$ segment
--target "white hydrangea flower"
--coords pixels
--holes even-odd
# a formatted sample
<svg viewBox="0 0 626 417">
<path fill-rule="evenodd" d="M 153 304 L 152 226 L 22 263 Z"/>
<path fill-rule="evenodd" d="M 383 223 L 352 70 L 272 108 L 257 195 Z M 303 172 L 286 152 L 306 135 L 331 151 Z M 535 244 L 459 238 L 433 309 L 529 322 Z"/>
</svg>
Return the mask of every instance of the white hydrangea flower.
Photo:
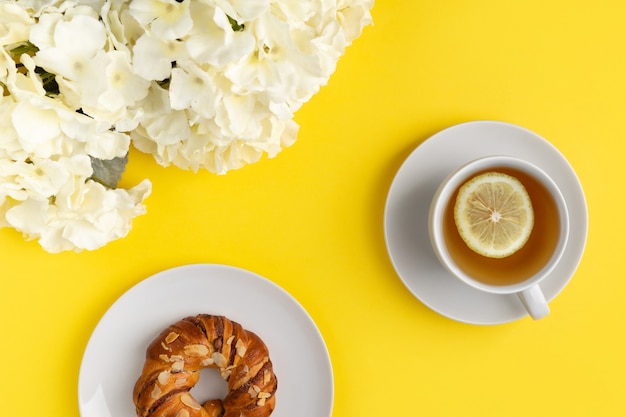
<svg viewBox="0 0 626 417">
<path fill-rule="evenodd" d="M 192 62 L 181 62 L 178 67 L 173 69 L 171 73 L 169 89 L 169 96 L 171 108 L 176 110 L 191 109 L 202 118 L 214 117 L 218 104 L 216 99 L 219 95 L 217 84 L 211 71 L 205 70 L 198 65 Z"/>
<path fill-rule="evenodd" d="M 68 180 L 71 174 L 87 177 L 91 175 L 90 160 L 83 155 L 79 155 L 71 157 L 62 157 L 57 160 L 49 159 L 22 161 L 12 161 L 4 160 L 0 161 L 0 177 L 5 179 L 10 178 L 12 184 L 17 185 L 22 193 L 23 199 L 14 193 L 12 196 L 15 200 L 24 200 L 28 197 L 36 196 L 44 199 L 48 199 L 54 197 Z M 72 171 L 68 170 L 68 166 L 71 166 Z"/>
<path fill-rule="evenodd" d="M 63 1 L 60 0 L 15 0 L 14 3 L 18 4 L 22 8 L 28 12 L 30 16 L 36 17 L 41 16 L 42 10 L 51 8 L 56 7 Z"/>
<path fill-rule="evenodd" d="M 318 57 L 299 49 L 290 35 L 290 28 L 288 23 L 271 14 L 266 14 L 250 24 L 250 30 L 254 35 L 257 42 L 255 52 L 244 59 L 234 63 L 226 69 L 225 74 L 233 83 L 236 90 L 243 92 L 249 91 L 266 94 L 270 97 L 270 101 L 293 103 L 294 107 L 305 97 L 309 97 L 312 91 L 316 91 L 323 82 Z"/>
<path fill-rule="evenodd" d="M 40 66 L 55 74 L 71 80 L 75 80 L 88 75 L 89 61 L 102 51 L 106 43 L 106 32 L 104 26 L 99 22 L 97 14 L 89 7 L 76 8 L 74 14 L 50 13 L 41 16 L 36 24 L 32 27 L 30 41 L 39 48 L 34 61 Z"/>
<path fill-rule="evenodd" d="M 72 111 L 59 105 L 58 101 L 45 97 L 34 96 L 17 102 L 11 112 L 11 122 L 10 127 L 14 130 L 20 146 L 28 155 L 39 158 L 49 158 L 57 155 L 78 154 L 87 154 L 100 159 L 110 159 L 123 156 L 129 151 L 130 139 L 126 134 L 110 130 L 108 126 L 80 113 Z"/>
<path fill-rule="evenodd" d="M 143 108 L 155 108 L 154 102 L 162 103 L 157 112 L 145 111 L 139 125 L 131 134 L 135 146 L 142 151 L 151 153 L 161 165 L 173 164 L 185 169 L 205 169 L 222 174 L 259 159 L 263 153 L 273 157 L 287 144 L 293 143 L 298 126 L 292 121 L 294 112 L 324 85 L 336 67 L 336 62 L 350 43 L 371 20 L 369 11 L 373 5 L 372 0 L 314 0 L 297 2 L 270 0 L 224 0 L 188 2 L 193 25 L 190 30 L 177 38 L 156 35 L 151 26 L 154 19 L 163 17 L 158 0 L 144 0 L 133 14 L 144 31 L 133 49 L 135 71 L 147 79 L 162 82 L 169 95 L 167 100 L 162 92 L 149 95 Z M 172 124 L 181 128 L 173 138 L 167 139 Z M 182 14 L 174 13 L 171 24 L 180 21 Z M 287 137 L 276 137 L 279 131 Z M 189 125 L 183 128 L 184 117 Z"/>
<path fill-rule="evenodd" d="M 136 106 L 148 93 L 150 82 L 135 73 L 124 52 L 115 51 L 99 52 L 90 62 L 90 75 L 86 78 L 76 81 L 58 80 L 61 92 L 70 106 L 77 109 L 93 118 L 113 125 L 119 130 L 126 131 L 135 127 L 137 123 L 136 116 Z"/>
<path fill-rule="evenodd" d="M 361 34 L 363 27 L 372 24 L 372 18 L 370 12 L 374 5 L 374 0 L 363 0 L 359 1 L 347 0 L 337 0 L 337 19 L 346 34 L 347 42 L 350 43 Z"/>
<path fill-rule="evenodd" d="M 134 105 L 147 96 L 150 82 L 138 76 L 132 69 L 131 63 L 125 53 L 117 51 L 111 51 L 107 53 L 108 62 L 104 68 L 104 76 L 106 87 L 105 91 L 99 96 L 98 103 L 101 107 L 110 109 L 113 112 L 122 111 L 120 110 Z M 122 118 L 111 115 L 108 120 L 117 120 Z"/>
<path fill-rule="evenodd" d="M 253 53 L 255 45 L 255 39 L 249 31 L 234 31 L 226 13 L 221 9 L 202 2 L 192 2 L 191 8 L 194 25 L 188 36 L 184 40 L 185 47 L 190 57 L 200 64 L 208 64 L 217 69 L 221 69 L 227 65 Z"/>
<path fill-rule="evenodd" d="M 129 5 L 130 14 L 143 26 L 157 37 L 164 40 L 175 40 L 186 36 L 191 29 L 193 24 L 189 9 L 189 5 L 190 1 L 164 0 L 133 0 Z"/>
<path fill-rule="evenodd" d="M 25 183 L 29 181 L 26 177 L 35 175 L 38 179 L 43 171 L 37 171 L 34 164 L 25 162 L 11 160 L 3 157 L 0 161 L 0 207 L 4 207 L 4 211 L 0 210 L 1 214 L 16 201 L 23 201 L 29 198 L 30 193 L 29 188 L 25 187 Z M 51 194 L 47 194 L 49 187 L 41 183 L 33 192 L 36 195 L 43 191 L 42 198 L 48 198 Z M 49 179 L 50 183 L 56 181 Z"/>
<path fill-rule="evenodd" d="M 95 8 L 104 3 L 97 1 L 66 2 L 27 1 L 10 4 L 0 2 L 0 34 L 3 43 L 0 49 L 0 81 L 5 92 L 0 97 L 0 122 L 3 128 L 0 132 L 0 227 L 13 227 L 30 239 L 37 239 L 42 247 L 51 252 L 71 250 L 95 249 L 128 233 L 133 218 L 145 212 L 143 201 L 149 194 L 151 186 L 147 180 L 130 189 L 108 188 L 92 179 L 91 158 L 106 160 L 127 155 L 130 144 L 129 134 L 110 129 L 116 122 L 128 128 L 134 128 L 130 115 L 141 114 L 141 110 L 130 106 L 146 97 L 150 82 L 133 73 L 129 52 L 111 49 L 112 42 Z M 41 69 L 57 78 L 59 91 L 50 93 L 42 81 Z"/>
<path fill-rule="evenodd" d="M 76 176 L 69 180 L 55 197 L 53 205 L 50 200 L 36 199 L 28 199 L 13 206 L 6 213 L 7 222 L 30 239 L 37 239 L 42 247 L 52 253 L 70 250 L 95 250 L 112 241 L 126 236 L 132 227 L 132 218 L 145 213 L 145 206 L 141 203 L 150 194 L 150 185 L 147 180 L 128 190 L 117 189 L 111 190 L 94 181 L 85 182 L 82 176 Z"/>
<path fill-rule="evenodd" d="M 128 0 L 107 0 L 101 8 L 95 10 L 101 10 L 100 15 L 109 35 L 109 40 L 113 48 L 118 51 L 122 51 L 128 54 L 130 60 L 131 54 L 131 50 L 137 39 L 146 31 L 131 14 Z"/>
<path fill-rule="evenodd" d="M 28 38 L 30 28 L 34 22 L 34 19 L 21 7 L 14 3 L 3 1 L 5 2 L 0 3 L 0 45 L 6 46 L 18 43 Z"/>
<path fill-rule="evenodd" d="M 0 226 L 11 226 L 29 238 L 38 239 L 42 247 L 48 251 L 95 249 L 112 240 L 121 238 L 128 233 L 133 218 L 146 212 L 142 202 L 150 193 L 150 183 L 146 181 L 130 190 L 109 189 L 89 179 L 92 173 L 90 154 L 111 157 L 119 154 L 120 149 L 128 150 L 128 136 L 106 129 L 98 133 L 97 122 L 76 112 L 62 111 L 47 103 L 23 100 L 17 103 L 7 103 L 8 99 L 2 99 L 2 116 L 11 115 L 0 138 L 0 146 L 8 152 L 0 160 Z M 17 148 L 20 152 L 11 152 Z"/>
<path fill-rule="evenodd" d="M 273 157 L 296 140 L 298 127 L 293 118 L 296 111 L 328 81 L 345 49 L 371 21 L 371 0 L 0 0 L 0 126 L 0 227 L 13 227 L 51 251 L 94 249 L 127 234 L 133 218 L 145 211 L 143 201 L 151 191 L 148 180 L 129 190 L 105 187 L 91 176 L 106 175 L 100 161 L 113 161 L 127 155 L 131 141 L 137 149 L 152 154 L 158 163 L 193 170 L 204 169 L 221 174 L 259 160 L 263 156 Z"/>
<path fill-rule="evenodd" d="M 251 21 L 268 12 L 272 2 L 269 0 L 214 0 L 215 4 L 228 15 L 239 23 Z"/>
<path fill-rule="evenodd" d="M 91 117 L 130 129 L 135 126 L 133 107 L 147 95 L 150 82 L 133 72 L 128 51 L 106 50 L 110 42 L 105 25 L 101 22 L 93 9 L 85 6 L 78 6 L 61 13 L 50 13 L 43 15 L 31 30 L 30 41 L 39 49 L 33 59 L 36 65 L 55 75 L 62 97 L 73 110 L 80 110 Z"/>
<path fill-rule="evenodd" d="M 19 143 L 26 153 L 41 158 L 48 158 L 55 154 L 63 153 L 62 149 L 66 144 L 61 136 L 61 130 L 58 115 L 53 109 L 40 107 L 26 101 L 17 102 L 11 114 L 12 127 L 15 129 Z M 38 122 L 33 123 L 34 119 Z"/>
<path fill-rule="evenodd" d="M 91 175 L 92 171 L 89 157 L 82 154 L 70 157 L 62 157 L 56 160 L 50 159 L 36 159 L 25 161 L 15 161 L 7 159 L 0 160 L 0 199 L 6 211 L 17 203 L 29 200 L 44 200 L 49 201 L 55 197 L 70 179 L 74 177 L 81 177 L 83 181 Z"/>
<path fill-rule="evenodd" d="M 147 80 L 154 81 L 162 81 L 168 79 L 170 75 L 172 67 L 172 63 L 187 57 L 186 51 L 181 43 L 175 40 L 165 40 L 154 36 L 148 32 L 138 39 L 133 49 L 133 68 L 137 74 Z"/>
<path fill-rule="evenodd" d="M 0 126 L 4 126 L 0 133 L 0 160 L 17 158 L 18 159 L 26 159 L 26 154 L 21 147 L 17 138 L 17 135 L 13 129 L 5 127 L 11 126 L 11 121 L 12 111 L 15 105 L 14 100 L 9 96 L 0 96 Z"/>
<path fill-rule="evenodd" d="M 12 95 L 18 100 L 29 97 L 33 95 L 38 96 L 44 96 L 46 92 L 41 79 L 36 71 L 36 67 L 31 57 L 27 54 L 20 55 L 20 62 L 27 73 L 25 74 L 21 71 L 15 71 L 11 70 L 7 79 L 6 84 Z"/>
<path fill-rule="evenodd" d="M 168 92 L 160 87 L 153 85 L 148 96 L 143 103 L 144 109 L 146 113 L 139 127 L 132 132 L 131 135 L 139 131 L 144 131 L 147 138 L 160 146 L 175 145 L 188 138 L 190 134 L 189 122 L 186 115 L 185 111 L 172 109 Z"/>
</svg>

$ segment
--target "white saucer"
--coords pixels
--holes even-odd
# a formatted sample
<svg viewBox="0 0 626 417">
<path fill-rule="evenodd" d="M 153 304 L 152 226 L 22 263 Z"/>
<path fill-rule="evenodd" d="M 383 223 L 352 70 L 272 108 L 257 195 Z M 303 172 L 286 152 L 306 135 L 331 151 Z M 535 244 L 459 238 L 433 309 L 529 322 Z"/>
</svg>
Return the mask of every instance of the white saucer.
<svg viewBox="0 0 626 417">
<path fill-rule="evenodd" d="M 431 200 L 441 181 L 456 168 L 479 157 L 500 154 L 527 159 L 540 167 L 550 175 L 560 187 L 569 208 L 571 228 L 569 241 L 561 262 L 541 286 L 548 302 L 557 296 L 570 280 L 578 266 L 586 243 L 588 225 L 587 208 L 581 184 L 569 163 L 557 149 L 543 138 L 528 130 L 508 123 L 489 121 L 476 121 L 454 126 L 437 133 L 417 147 L 401 166 L 391 185 L 385 208 L 385 237 L 390 258 L 400 278 L 413 295 L 431 309 L 449 318 L 466 323 L 487 325 L 505 323 L 525 317 L 527 313 L 516 295 L 496 295 L 483 293 L 459 282 L 440 265 L 430 245 L 427 224 Z"/>
<path fill-rule="evenodd" d="M 87 345 L 80 370 L 78 393 L 81 417 L 136 417 L 132 396 L 133 387 L 143 368 L 146 347 L 162 329 L 184 317 L 201 313 L 224 315 L 259 335 L 268 347 L 278 381 L 276 404 L 272 417 L 330 417 L 332 410 L 334 389 L 331 363 L 323 338 L 309 315 L 293 297 L 269 280 L 244 270 L 221 265 L 199 265 L 179 267 L 161 272 L 141 282 L 129 290 L 112 305 L 97 325 Z M 225 394 L 226 388 L 218 373 L 207 370 L 193 389 L 194 396 L 205 378 L 218 380 Z M 220 396 L 211 391 L 206 398 L 196 397 L 201 401 Z"/>
</svg>

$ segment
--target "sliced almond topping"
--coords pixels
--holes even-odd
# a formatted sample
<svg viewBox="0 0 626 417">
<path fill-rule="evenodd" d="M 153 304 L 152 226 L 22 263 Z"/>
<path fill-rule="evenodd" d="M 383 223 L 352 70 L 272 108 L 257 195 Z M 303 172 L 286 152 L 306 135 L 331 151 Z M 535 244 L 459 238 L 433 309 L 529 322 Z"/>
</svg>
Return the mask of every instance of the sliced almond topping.
<svg viewBox="0 0 626 417">
<path fill-rule="evenodd" d="M 214 352 L 212 355 L 214 362 L 218 367 L 223 368 L 227 365 L 227 361 L 224 355 L 218 352 Z"/>
<path fill-rule="evenodd" d="M 264 385 L 268 384 L 270 382 L 271 378 L 271 373 L 267 370 L 265 370 L 264 373 L 263 377 L 263 381 Z"/>
<path fill-rule="evenodd" d="M 168 345 L 169 344 L 176 340 L 179 336 L 179 334 L 174 332 L 171 332 L 166 336 L 165 341 Z"/>
<path fill-rule="evenodd" d="M 258 394 L 255 391 L 251 386 L 248 391 L 249 394 L 251 398 L 256 398 Z"/>
<path fill-rule="evenodd" d="M 241 339 L 238 339 L 235 346 L 236 348 L 237 354 L 241 357 L 243 357 L 245 354 L 247 349 L 245 345 L 242 341 Z"/>
<path fill-rule="evenodd" d="M 261 392 L 260 386 L 259 388 L 257 385 L 253 385 L 252 387 L 256 394 L 259 395 L 257 394 Z"/>
<path fill-rule="evenodd" d="M 185 358 L 181 355 L 173 355 L 170 357 L 170 361 L 172 362 L 183 361 L 184 359 Z"/>
<path fill-rule="evenodd" d="M 167 351 L 169 351 L 173 350 L 162 341 L 161 344 L 162 348 Z"/>
<path fill-rule="evenodd" d="M 162 361 L 166 362 L 170 362 L 168 361 L 170 360 L 168 355 L 164 354 L 160 354 L 159 357 Z"/>
<path fill-rule="evenodd" d="M 153 389 L 151 393 L 151 397 L 154 399 L 158 399 L 160 396 L 162 391 L 161 390 L 158 385 L 155 384 Z"/>
<path fill-rule="evenodd" d="M 188 380 L 187 376 L 182 378 L 180 378 L 176 379 L 175 384 L 177 385 L 181 385 L 185 384 Z"/>
<path fill-rule="evenodd" d="M 180 409 L 176 415 L 176 417 L 189 417 L 190 415 L 187 409 L 182 409 L 181 410 Z"/>
<path fill-rule="evenodd" d="M 173 363 L 172 368 L 171 366 L 172 371 L 178 372 L 183 370 L 184 366 L 184 361 L 177 361 Z"/>
<path fill-rule="evenodd" d="M 219 373 L 221 374 L 222 379 L 227 380 L 230 376 L 232 372 L 232 370 L 231 369 L 227 369 Z"/>
<path fill-rule="evenodd" d="M 180 397 L 182 403 L 195 410 L 200 410 L 201 406 L 189 393 L 185 393 Z"/>
<path fill-rule="evenodd" d="M 158 377 L 158 381 L 161 385 L 165 385 L 169 382 L 170 376 L 170 372 L 166 370 L 159 373 Z"/>
<path fill-rule="evenodd" d="M 184 346 L 184 353 L 189 356 L 205 356 L 209 353 L 209 349 L 207 346 L 200 344 L 193 344 L 189 345 Z"/>
<path fill-rule="evenodd" d="M 214 364 L 214 361 L 212 357 L 210 358 L 206 358 L 201 361 L 200 365 L 206 367 Z"/>
<path fill-rule="evenodd" d="M 250 373 L 249 372 L 249 368 L 247 364 L 244 364 L 242 368 L 243 372 L 246 374 Z"/>
<path fill-rule="evenodd" d="M 271 397 L 271 394 L 267 392 L 259 392 L 257 397 L 261 399 L 263 399 Z"/>
<path fill-rule="evenodd" d="M 265 398 L 261 398 L 257 401 L 257 405 L 260 406 L 266 405 L 265 404 L 266 400 Z"/>
<path fill-rule="evenodd" d="M 231 335 L 226 341 L 226 344 L 230 346 L 235 337 L 235 335 Z"/>
</svg>

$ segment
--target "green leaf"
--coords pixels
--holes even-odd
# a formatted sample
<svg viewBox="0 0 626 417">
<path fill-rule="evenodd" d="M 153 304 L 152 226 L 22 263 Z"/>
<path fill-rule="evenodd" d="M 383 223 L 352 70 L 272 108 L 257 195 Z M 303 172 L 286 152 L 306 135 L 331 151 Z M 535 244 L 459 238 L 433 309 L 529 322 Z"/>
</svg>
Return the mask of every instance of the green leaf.
<svg viewBox="0 0 626 417">
<path fill-rule="evenodd" d="M 227 15 L 227 17 L 232 28 L 234 32 L 242 31 L 245 29 L 244 24 L 239 24 L 236 20 L 231 17 Z"/>
<path fill-rule="evenodd" d="M 96 158 L 90 156 L 91 160 L 91 164 L 93 171 L 91 178 L 93 180 L 100 183 L 106 187 L 112 189 L 116 188 L 117 184 L 125 170 L 128 160 L 128 154 L 123 157 L 118 157 L 108 160 L 104 160 Z"/>
<path fill-rule="evenodd" d="M 18 44 L 9 51 L 11 53 L 12 57 L 18 57 L 22 55 L 23 54 L 29 54 L 33 55 L 34 54 L 39 50 L 36 46 L 29 41 L 28 41 Z"/>
<path fill-rule="evenodd" d="M 45 92 L 46 90 L 46 95 L 50 96 L 54 96 L 60 94 L 58 83 L 56 81 L 55 75 L 46 71 L 40 67 L 35 67 L 35 72 L 40 76 Z"/>
</svg>

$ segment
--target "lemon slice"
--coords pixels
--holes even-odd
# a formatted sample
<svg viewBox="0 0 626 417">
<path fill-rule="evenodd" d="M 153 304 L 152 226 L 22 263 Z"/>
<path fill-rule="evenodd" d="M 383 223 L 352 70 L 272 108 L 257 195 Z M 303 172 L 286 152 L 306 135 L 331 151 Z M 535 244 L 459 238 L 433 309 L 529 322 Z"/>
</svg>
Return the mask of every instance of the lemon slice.
<svg viewBox="0 0 626 417">
<path fill-rule="evenodd" d="M 522 183 L 517 179 L 507 174 L 496 172 L 488 172 L 474 177 L 460 187 L 454 209 L 454 219 L 460 235 L 470 249 L 484 256 L 492 258 L 501 258 L 511 255 L 524 246 L 530 236 L 534 222 L 534 215 L 531 200 Z"/>
</svg>

